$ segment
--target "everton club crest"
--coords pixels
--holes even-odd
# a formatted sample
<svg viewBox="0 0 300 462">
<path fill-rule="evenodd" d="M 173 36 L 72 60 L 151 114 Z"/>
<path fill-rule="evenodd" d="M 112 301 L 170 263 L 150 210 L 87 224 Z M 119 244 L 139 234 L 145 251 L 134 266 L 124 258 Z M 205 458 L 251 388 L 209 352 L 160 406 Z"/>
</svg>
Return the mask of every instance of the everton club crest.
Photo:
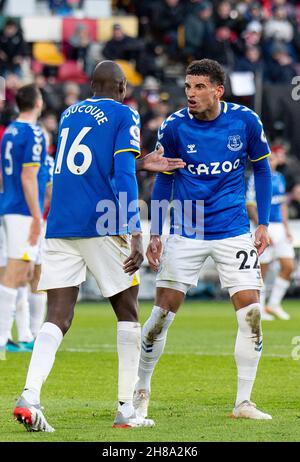
<svg viewBox="0 0 300 462">
<path fill-rule="evenodd" d="M 227 147 L 232 151 L 238 151 L 243 147 L 243 143 L 240 137 L 240 135 L 233 135 L 228 137 L 228 142 Z"/>
</svg>

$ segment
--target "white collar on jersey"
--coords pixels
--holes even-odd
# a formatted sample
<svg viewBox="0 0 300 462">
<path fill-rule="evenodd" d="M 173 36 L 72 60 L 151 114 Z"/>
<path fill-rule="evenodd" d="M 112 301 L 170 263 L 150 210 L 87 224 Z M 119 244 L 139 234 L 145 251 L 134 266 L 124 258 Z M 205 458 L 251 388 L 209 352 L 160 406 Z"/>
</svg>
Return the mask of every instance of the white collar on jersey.
<svg viewBox="0 0 300 462">
<path fill-rule="evenodd" d="M 105 100 L 116 101 L 110 98 L 101 98 L 97 99 L 93 98 L 88 98 L 90 99 L 86 99 L 86 101 L 93 102 L 103 101 Z"/>
</svg>

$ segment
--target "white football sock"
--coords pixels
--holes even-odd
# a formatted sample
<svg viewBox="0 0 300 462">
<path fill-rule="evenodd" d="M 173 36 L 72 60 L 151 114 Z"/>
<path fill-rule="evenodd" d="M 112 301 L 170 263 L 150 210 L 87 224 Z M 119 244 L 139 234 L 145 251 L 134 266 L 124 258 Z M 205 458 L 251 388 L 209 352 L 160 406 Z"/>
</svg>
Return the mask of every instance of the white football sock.
<svg viewBox="0 0 300 462">
<path fill-rule="evenodd" d="M 121 402 L 126 403 L 133 408 L 132 404 L 134 389 L 137 379 L 138 367 L 140 356 L 141 334 L 141 327 L 139 323 L 133 322 L 122 321 L 117 323 L 117 345 L 119 365 L 118 388 L 118 401 Z"/>
<path fill-rule="evenodd" d="M 16 305 L 17 291 L 16 289 L 8 288 L 0 284 L 0 347 L 4 347 L 9 339 L 11 329 L 13 322 L 13 318 Z"/>
<path fill-rule="evenodd" d="M 271 308 L 278 308 L 281 304 L 282 300 L 284 297 L 290 285 L 290 281 L 282 278 L 279 276 L 277 276 L 274 281 L 271 293 L 268 304 Z"/>
<path fill-rule="evenodd" d="M 143 389 L 150 390 L 151 379 L 155 366 L 157 363 L 164 350 L 167 338 L 167 332 L 169 327 L 173 321 L 175 316 L 175 313 L 163 309 L 155 305 L 150 316 L 143 327 L 142 334 L 142 347 L 138 375 L 138 381 L 135 388 L 138 390 Z"/>
<path fill-rule="evenodd" d="M 54 364 L 55 356 L 63 338 L 63 334 L 59 327 L 52 323 L 46 322 L 42 327 L 37 337 L 35 342 L 27 375 L 26 383 L 22 395 L 26 400 L 32 404 L 39 404 L 41 388 L 47 378 Z"/>
<path fill-rule="evenodd" d="M 246 400 L 250 401 L 251 394 L 256 375 L 258 365 L 262 349 L 262 337 L 261 322 L 260 305 L 255 303 L 238 310 L 236 313 L 238 324 L 238 330 L 235 348 L 235 359 L 237 367 L 238 377 L 238 383 L 236 401 L 235 406 Z"/>
<path fill-rule="evenodd" d="M 18 334 L 18 342 L 33 342 L 33 336 L 30 329 L 30 317 L 29 312 L 28 291 L 28 287 L 26 286 L 24 287 L 19 287 L 18 290 L 16 305 L 16 323 Z"/>
<path fill-rule="evenodd" d="M 45 317 L 47 305 L 47 293 L 30 293 L 29 297 L 30 313 L 30 327 L 33 337 L 36 338 L 43 324 Z"/>
</svg>

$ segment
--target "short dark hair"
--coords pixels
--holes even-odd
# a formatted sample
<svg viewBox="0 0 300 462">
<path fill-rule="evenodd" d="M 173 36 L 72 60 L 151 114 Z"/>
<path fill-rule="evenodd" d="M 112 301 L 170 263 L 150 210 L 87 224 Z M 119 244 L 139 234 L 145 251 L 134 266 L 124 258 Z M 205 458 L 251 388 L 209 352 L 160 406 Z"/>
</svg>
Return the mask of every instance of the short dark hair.
<svg viewBox="0 0 300 462">
<path fill-rule="evenodd" d="M 17 92 L 16 97 L 16 101 L 18 108 L 20 112 L 30 111 L 31 110 L 35 107 L 37 100 L 41 97 L 41 93 L 37 85 L 35 84 L 31 84 L 21 87 Z"/>
<path fill-rule="evenodd" d="M 201 75 L 208 76 L 211 82 L 220 85 L 225 85 L 226 75 L 221 65 L 217 61 L 209 59 L 204 59 L 200 60 L 197 60 L 190 63 L 186 71 L 186 75 Z"/>
</svg>

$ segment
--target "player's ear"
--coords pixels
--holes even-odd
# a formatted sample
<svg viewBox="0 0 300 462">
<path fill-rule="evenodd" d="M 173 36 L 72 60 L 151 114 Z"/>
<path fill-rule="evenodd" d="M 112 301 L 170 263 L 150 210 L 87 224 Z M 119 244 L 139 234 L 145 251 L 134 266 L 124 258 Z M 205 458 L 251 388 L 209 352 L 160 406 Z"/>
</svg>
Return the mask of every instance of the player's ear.
<svg viewBox="0 0 300 462">
<path fill-rule="evenodd" d="M 216 89 L 216 97 L 217 95 L 218 99 L 221 99 L 223 97 L 225 90 L 224 86 L 222 85 L 218 85 Z"/>
<path fill-rule="evenodd" d="M 119 90 L 120 96 L 121 94 L 124 98 L 126 94 L 126 92 L 127 82 L 125 78 L 119 82 Z"/>
</svg>

